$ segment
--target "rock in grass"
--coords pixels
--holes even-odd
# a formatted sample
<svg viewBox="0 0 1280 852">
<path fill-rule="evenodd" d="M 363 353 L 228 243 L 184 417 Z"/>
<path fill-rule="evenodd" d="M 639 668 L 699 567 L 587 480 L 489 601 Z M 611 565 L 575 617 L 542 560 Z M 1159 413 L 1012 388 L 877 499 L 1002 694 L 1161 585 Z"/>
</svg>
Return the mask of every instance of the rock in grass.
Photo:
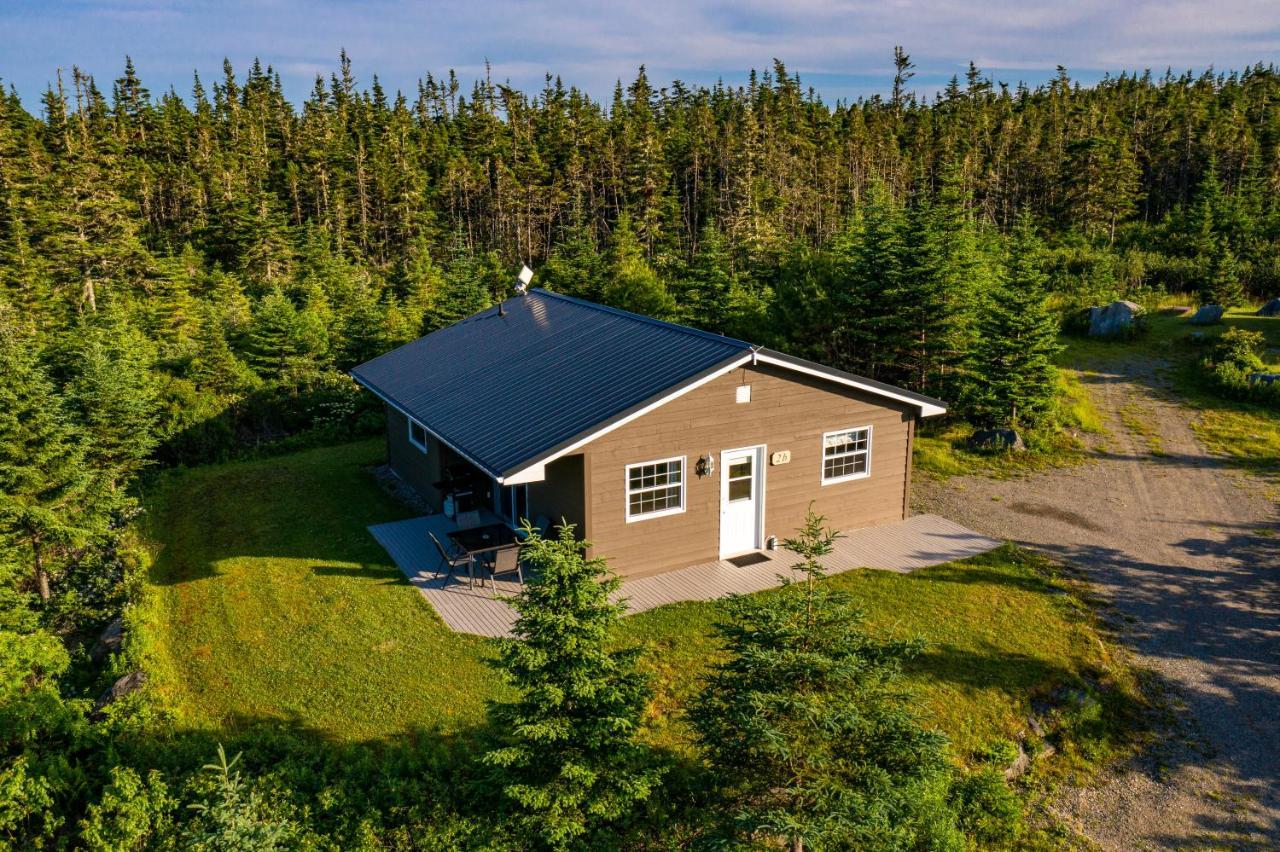
<svg viewBox="0 0 1280 852">
<path fill-rule="evenodd" d="M 101 717 L 102 709 L 139 689 L 146 683 L 146 674 L 139 670 L 121 677 L 98 698 L 92 710 L 91 717 Z"/>
<path fill-rule="evenodd" d="M 1257 310 L 1256 315 L 1260 316 L 1271 317 L 1280 315 L 1280 298 L 1273 298 Z"/>
<path fill-rule="evenodd" d="M 1026 445 L 1021 435 L 1015 429 L 983 429 L 975 431 L 969 441 L 970 445 L 975 448 L 985 450 L 1005 450 L 1022 451 L 1026 449 Z"/>
<path fill-rule="evenodd" d="M 99 663 L 110 654 L 118 652 L 122 644 L 124 633 L 122 617 L 116 617 L 102 632 L 90 651 L 90 657 L 93 662 Z"/>
<path fill-rule="evenodd" d="M 1004 769 L 1004 776 L 1006 780 L 1013 780 L 1024 774 L 1029 768 L 1031 764 L 1031 757 L 1019 742 L 1016 758 Z"/>
<path fill-rule="evenodd" d="M 1248 375 L 1248 380 L 1251 384 L 1270 385 L 1280 383 L 1280 373 L 1253 373 Z"/>
<path fill-rule="evenodd" d="M 1089 335 L 1096 337 L 1112 337 L 1125 335 L 1132 331 L 1136 318 L 1143 312 L 1141 306 L 1131 301 L 1119 300 L 1106 306 L 1090 307 L 1089 312 Z"/>
<path fill-rule="evenodd" d="M 1224 308 L 1219 305 L 1204 305 L 1199 308 L 1195 315 L 1191 317 L 1190 322 L 1197 325 L 1209 325 L 1221 322 L 1224 312 Z"/>
</svg>

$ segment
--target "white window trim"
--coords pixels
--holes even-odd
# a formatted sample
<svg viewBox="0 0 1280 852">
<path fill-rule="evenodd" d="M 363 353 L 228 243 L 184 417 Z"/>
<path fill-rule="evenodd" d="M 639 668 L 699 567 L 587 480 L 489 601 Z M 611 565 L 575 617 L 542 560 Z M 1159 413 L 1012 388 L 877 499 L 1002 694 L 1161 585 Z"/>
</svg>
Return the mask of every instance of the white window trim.
<svg viewBox="0 0 1280 852">
<path fill-rule="evenodd" d="M 407 430 L 408 442 L 414 447 L 418 449 L 425 454 L 429 451 L 426 442 L 420 443 L 414 439 L 413 430 L 413 426 L 416 425 L 423 430 L 424 438 L 430 433 L 423 424 L 415 419 L 407 416 Z"/>
<path fill-rule="evenodd" d="M 822 486 L 849 481 L 867 478 L 871 475 L 872 463 L 873 429 L 872 425 L 866 425 L 832 430 L 823 434 L 820 449 L 819 469 Z M 825 451 L 827 438 L 834 435 L 864 430 L 867 432 L 866 465 L 865 471 L 832 478 L 828 478 L 825 473 L 825 464 L 826 458 Z"/>
<path fill-rule="evenodd" d="M 687 482 L 687 456 L 679 456 L 625 464 L 624 469 L 624 509 L 627 523 L 636 522 L 685 513 L 687 504 L 686 496 Z M 680 507 L 641 514 L 633 514 L 631 510 L 630 498 L 634 492 L 630 486 L 630 473 L 632 468 L 667 463 L 679 460 L 681 473 L 680 488 Z"/>
</svg>

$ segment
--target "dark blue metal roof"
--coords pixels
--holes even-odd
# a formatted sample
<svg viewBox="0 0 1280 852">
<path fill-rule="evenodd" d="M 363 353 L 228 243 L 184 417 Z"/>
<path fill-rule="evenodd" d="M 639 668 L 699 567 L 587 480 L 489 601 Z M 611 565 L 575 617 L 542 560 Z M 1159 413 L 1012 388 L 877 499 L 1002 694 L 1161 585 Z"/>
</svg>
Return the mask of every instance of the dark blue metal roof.
<svg viewBox="0 0 1280 852">
<path fill-rule="evenodd" d="M 505 476 L 579 436 L 752 350 L 748 343 L 537 289 L 505 301 L 503 315 L 494 307 L 425 336 L 352 369 L 352 377 L 396 407 L 402 409 L 446 443 L 495 476 Z"/>
</svg>

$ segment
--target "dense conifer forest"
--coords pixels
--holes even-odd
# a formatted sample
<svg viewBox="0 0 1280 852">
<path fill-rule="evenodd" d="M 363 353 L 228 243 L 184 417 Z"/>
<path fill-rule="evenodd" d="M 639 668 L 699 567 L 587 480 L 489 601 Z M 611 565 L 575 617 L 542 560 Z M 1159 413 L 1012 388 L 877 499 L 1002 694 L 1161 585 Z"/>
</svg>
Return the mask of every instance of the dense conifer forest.
<svg viewBox="0 0 1280 852">
<path fill-rule="evenodd" d="M 42 93 L 0 93 L 0 727 L 0 845 L 90 843 L 77 819 L 149 820 L 174 811 L 163 783 L 112 769 L 110 739 L 92 733 L 82 700 L 104 677 L 88 664 L 86 644 L 138 592 L 137 485 L 160 469 L 375 432 L 381 414 L 345 375 L 350 366 L 506 298 L 522 263 L 535 269 L 535 285 L 758 342 L 948 400 L 955 418 L 986 426 L 1043 427 L 1052 417 L 1057 332 L 1084 307 L 1123 297 L 1141 301 L 1172 291 L 1226 306 L 1280 294 L 1280 77 L 1270 65 L 1230 72 L 1122 74 L 1082 87 L 1063 69 L 1044 86 L 1005 85 L 973 66 L 933 97 L 914 95 L 911 60 L 899 49 L 888 96 L 829 104 L 779 62 L 741 87 L 653 83 L 642 69 L 605 104 L 551 75 L 541 90 L 521 92 L 495 81 L 426 76 L 412 92 L 389 92 L 343 57 L 300 105 L 288 102 L 270 65 L 193 80 L 189 91 L 151 92 L 129 62 L 109 81 L 72 68 Z M 236 788 L 236 805 L 260 816 L 271 808 Z M 232 801 L 233 767 L 206 800 Z"/>
</svg>

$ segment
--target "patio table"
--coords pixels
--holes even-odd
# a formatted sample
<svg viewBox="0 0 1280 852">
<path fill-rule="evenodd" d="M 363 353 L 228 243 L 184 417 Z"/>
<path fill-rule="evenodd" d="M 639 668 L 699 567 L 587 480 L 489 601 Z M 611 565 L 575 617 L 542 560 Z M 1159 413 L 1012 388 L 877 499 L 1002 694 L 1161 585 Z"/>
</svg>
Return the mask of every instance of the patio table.
<svg viewBox="0 0 1280 852">
<path fill-rule="evenodd" d="M 454 543 L 473 556 L 494 551 L 518 544 L 513 530 L 507 525 L 500 523 L 494 523 L 470 528 L 451 531 L 447 534 Z"/>
<path fill-rule="evenodd" d="M 450 531 L 446 534 L 456 545 L 465 551 L 472 557 L 472 566 L 478 556 L 519 545 L 514 532 L 507 524 L 495 523 L 470 528 Z M 475 578 L 471 575 L 472 584 Z"/>
</svg>

